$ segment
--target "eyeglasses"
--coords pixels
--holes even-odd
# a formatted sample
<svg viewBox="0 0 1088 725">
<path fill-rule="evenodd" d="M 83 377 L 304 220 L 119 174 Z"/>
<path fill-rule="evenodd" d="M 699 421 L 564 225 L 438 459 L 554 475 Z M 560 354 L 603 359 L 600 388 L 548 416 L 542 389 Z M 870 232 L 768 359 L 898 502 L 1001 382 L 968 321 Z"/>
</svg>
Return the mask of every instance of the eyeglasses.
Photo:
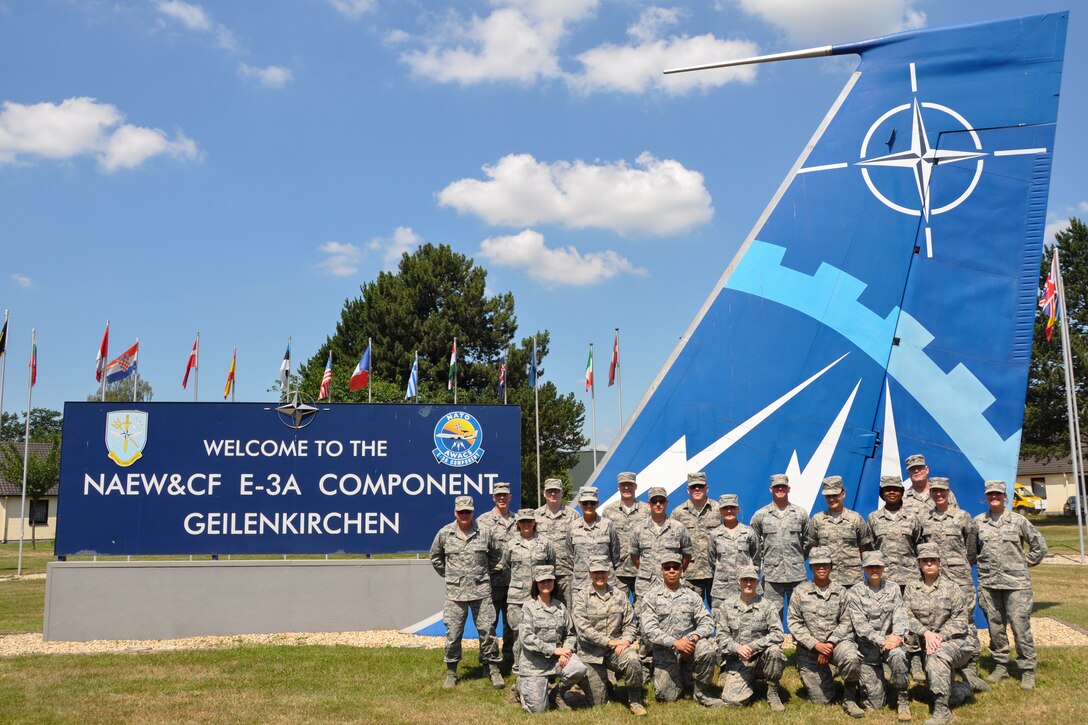
<svg viewBox="0 0 1088 725">
<path fill-rule="evenodd" d="M 662 564 L 662 569 L 666 571 L 680 570 L 681 566 L 679 564 L 671 563 Z"/>
</svg>

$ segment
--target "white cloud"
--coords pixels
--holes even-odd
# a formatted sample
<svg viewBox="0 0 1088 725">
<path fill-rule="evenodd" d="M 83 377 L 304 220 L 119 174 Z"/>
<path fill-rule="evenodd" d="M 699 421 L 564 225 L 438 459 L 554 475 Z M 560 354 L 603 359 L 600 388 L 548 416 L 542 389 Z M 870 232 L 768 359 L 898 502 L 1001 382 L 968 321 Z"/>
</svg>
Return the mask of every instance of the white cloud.
<svg viewBox="0 0 1088 725">
<path fill-rule="evenodd" d="M 10 277 L 15 284 L 24 288 L 29 288 L 33 286 L 32 280 L 28 277 L 20 273 L 13 273 Z"/>
<path fill-rule="evenodd" d="M 264 87 L 277 89 L 281 88 L 293 79 L 293 75 L 291 70 L 280 66 L 272 65 L 263 68 L 257 67 L 242 63 L 239 67 L 239 73 L 244 77 L 257 79 Z"/>
<path fill-rule="evenodd" d="M 902 30 L 921 27 L 926 23 L 926 13 L 916 8 L 919 0 L 823 0 L 816 2 L 809 0 L 734 0 L 743 10 L 783 30 L 791 42 L 807 45 L 818 45 L 851 42 Z"/>
<path fill-rule="evenodd" d="M 154 156 L 163 155 L 192 160 L 201 157 L 196 142 L 179 132 L 172 141 L 162 130 L 123 124 L 125 116 L 113 105 L 97 102 L 94 98 L 81 97 L 68 99 L 58 104 L 46 102 L 28 105 L 6 101 L 0 111 L 0 164 L 23 162 L 37 158 L 68 159 L 83 155 L 94 156 L 102 170 L 110 172 L 120 168 L 135 168 Z"/>
<path fill-rule="evenodd" d="M 682 13 L 681 9 L 675 8 L 648 7 L 643 10 L 637 22 L 628 27 L 627 34 L 635 40 L 644 43 L 652 41 L 660 37 L 663 30 L 673 27 L 678 24 Z"/>
<path fill-rule="evenodd" d="M 1088 201 L 1083 201 L 1078 204 L 1077 208 L 1079 212 L 1084 213 L 1088 213 Z"/>
<path fill-rule="evenodd" d="M 525 226 L 550 223 L 572 228 L 603 228 L 626 234 L 672 234 L 685 231 L 712 219 L 713 207 L 701 174 L 673 160 L 661 160 L 645 152 L 637 158 L 633 167 L 622 160 L 614 163 L 588 164 L 583 161 L 544 163 L 527 154 L 511 154 L 503 157 L 496 164 L 482 168 L 487 180 L 463 179 L 453 182 L 437 193 L 440 204 L 463 213 L 475 214 L 490 224 L 505 226 Z"/>
<path fill-rule="evenodd" d="M 362 258 L 363 252 L 357 245 L 335 241 L 329 241 L 322 244 L 317 249 L 327 256 L 317 265 L 329 275 L 334 276 L 349 276 L 355 274 L 358 270 L 358 265 Z"/>
<path fill-rule="evenodd" d="M 404 253 L 410 253 L 417 247 L 421 240 L 420 236 L 409 227 L 397 226 L 391 237 L 376 237 L 369 242 L 368 249 L 379 252 L 383 255 L 384 269 L 391 269 L 396 267 Z"/>
<path fill-rule="evenodd" d="M 191 30 L 206 31 L 213 29 L 213 23 L 202 7 L 177 0 L 160 0 L 157 5 L 159 11 L 165 15 L 175 20 Z"/>
<path fill-rule="evenodd" d="M 350 19 L 355 20 L 377 8 L 377 0 L 328 0 L 329 4 L 341 14 Z"/>
<path fill-rule="evenodd" d="M 515 235 L 490 237 L 482 242 L 479 253 L 483 258 L 495 265 L 526 270 L 533 279 L 550 284 L 580 286 L 596 284 L 621 274 L 646 275 L 646 270 L 635 266 L 615 251 L 582 254 L 572 246 L 564 248 L 550 248 L 545 245 L 543 235 L 531 229 L 527 229 Z"/>
</svg>

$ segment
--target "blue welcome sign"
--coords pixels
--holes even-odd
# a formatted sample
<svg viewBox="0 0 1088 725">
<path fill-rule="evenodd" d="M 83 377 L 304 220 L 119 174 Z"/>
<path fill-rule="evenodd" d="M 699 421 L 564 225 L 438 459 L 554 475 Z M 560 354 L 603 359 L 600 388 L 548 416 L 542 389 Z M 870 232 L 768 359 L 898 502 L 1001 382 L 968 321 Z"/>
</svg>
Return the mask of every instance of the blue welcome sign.
<svg viewBox="0 0 1088 725">
<path fill-rule="evenodd" d="M 331 404 L 312 406 L 296 402 L 279 406 L 254 403 L 66 403 L 64 414 L 56 555 L 283 554 L 382 553 L 427 550 L 437 529 L 451 520 L 455 496 L 473 496 L 479 512 L 491 507 L 491 488 L 498 482 L 510 483 L 514 508 L 520 500 L 520 409 L 516 406 L 444 406 L 393 404 Z"/>
</svg>

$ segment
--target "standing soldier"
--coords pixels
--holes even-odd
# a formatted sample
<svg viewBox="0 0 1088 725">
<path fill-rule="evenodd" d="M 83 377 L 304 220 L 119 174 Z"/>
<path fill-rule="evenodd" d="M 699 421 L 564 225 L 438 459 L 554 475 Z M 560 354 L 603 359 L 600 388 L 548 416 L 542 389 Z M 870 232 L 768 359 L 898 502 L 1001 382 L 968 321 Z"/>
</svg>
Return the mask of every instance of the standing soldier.
<svg viewBox="0 0 1088 725">
<path fill-rule="evenodd" d="M 641 524 L 633 533 L 629 551 L 631 561 L 638 570 L 637 596 L 641 598 L 650 590 L 653 584 L 660 581 L 661 563 L 664 556 L 675 556 L 682 565 L 682 569 L 687 567 L 692 555 L 692 543 L 686 528 L 679 522 L 666 516 L 668 499 L 664 487 L 651 487 L 648 492 L 650 511 L 650 517 Z"/>
<path fill-rule="evenodd" d="M 751 527 L 756 537 L 759 549 L 759 558 L 763 568 L 764 596 L 778 608 L 780 618 L 783 613 L 786 599 L 797 585 L 806 580 L 805 561 L 808 549 L 807 544 L 810 521 L 806 512 L 798 506 L 789 502 L 790 487 L 788 477 L 784 474 L 771 475 L 770 489 L 773 501 L 757 511 L 751 521 Z"/>
<path fill-rule="evenodd" d="M 906 509 L 903 502 L 904 486 L 899 476 L 889 475 L 880 478 L 880 497 L 886 504 L 868 515 L 868 525 L 871 533 L 873 547 L 881 552 L 885 565 L 882 579 L 898 586 L 901 593 L 908 583 L 918 579 L 919 575 L 916 559 L 916 544 L 920 535 L 919 520 Z"/>
<path fill-rule="evenodd" d="M 901 592 L 897 584 L 884 580 L 885 560 L 881 551 L 870 551 L 863 554 L 863 565 L 866 581 L 853 586 L 847 593 L 847 609 L 861 658 L 860 681 L 866 706 L 872 709 L 881 709 L 885 703 L 885 685 L 883 665 L 887 665 L 897 694 L 897 719 L 905 722 L 911 719 L 908 690 L 909 684 L 906 639 L 908 631 L 907 616 Z"/>
<path fill-rule="evenodd" d="M 796 643 L 796 661 L 801 680 L 808 692 L 808 699 L 817 704 L 830 704 L 835 697 L 835 686 L 831 666 L 835 666 L 844 682 L 843 708 L 850 717 L 859 718 L 865 715 L 857 703 L 857 687 L 860 675 L 860 655 L 852 635 L 852 626 L 847 611 L 847 590 L 830 578 L 833 568 L 831 549 L 821 546 L 810 550 L 809 562 L 814 578 L 797 586 L 790 599 L 787 619 L 790 631 Z"/>
<path fill-rule="evenodd" d="M 712 560 L 709 554 L 709 540 L 721 525 L 721 517 L 715 506 L 708 501 L 708 486 L 705 472 L 694 472 L 687 475 L 689 499 L 673 510 L 671 517 L 685 526 L 692 541 L 693 549 L 691 560 L 684 572 L 684 581 L 698 592 L 702 599 L 709 603 L 714 573 Z"/>
<path fill-rule="evenodd" d="M 515 517 L 518 534 L 508 544 L 504 551 L 503 566 L 509 573 L 509 587 L 507 597 L 507 603 L 509 615 L 509 626 L 503 636 L 513 638 L 514 669 L 516 672 L 521 646 L 518 636 L 522 607 L 530 598 L 534 568 L 541 566 L 550 566 L 554 577 L 555 554 L 551 543 L 536 533 L 535 515 L 532 509 L 523 508 L 518 511 Z M 520 691 L 515 687 L 510 692 L 515 695 Z"/>
<path fill-rule="evenodd" d="M 831 476 L 823 479 L 823 493 L 828 509 L 812 517 L 809 531 L 808 546 L 810 550 L 816 546 L 829 547 L 833 564 L 832 579 L 846 588 L 862 581 L 861 553 L 871 548 L 871 538 L 867 522 L 855 511 L 845 508 L 843 479 L 839 476 Z"/>
<path fill-rule="evenodd" d="M 740 592 L 737 577 L 740 567 L 755 564 L 758 568 L 756 540 L 750 527 L 739 522 L 738 518 L 740 510 L 739 499 L 736 494 L 723 494 L 719 500 L 719 509 L 722 521 L 722 526 L 715 528 L 709 542 L 708 552 L 714 572 L 711 594 L 712 610 L 716 610 L 727 597 L 735 595 Z"/>
<path fill-rule="evenodd" d="M 986 481 L 985 494 L 990 507 L 989 511 L 975 517 L 979 544 L 978 561 L 979 601 L 988 621 L 991 641 L 990 647 L 996 666 L 988 679 L 992 684 L 1008 677 L 1009 645 L 1007 627 L 1011 626 L 1018 654 L 1017 664 L 1022 673 L 1021 687 L 1027 691 L 1035 688 L 1036 652 L 1030 622 L 1033 600 L 1032 584 L 1028 568 L 1039 564 L 1047 554 L 1047 545 L 1039 532 L 1023 515 L 1005 510 L 1007 487 L 1005 481 Z M 1028 552 L 1023 551 L 1026 543 Z"/>
<path fill-rule="evenodd" d="M 546 504 L 536 509 L 537 527 L 538 533 L 552 543 L 556 557 L 555 569 L 556 585 L 556 596 L 569 605 L 572 600 L 569 596 L 569 586 L 572 567 L 572 553 L 568 547 L 568 537 L 571 526 L 578 518 L 577 514 L 571 509 L 563 505 L 563 485 L 561 480 L 556 478 L 545 479 L 543 488 Z"/>
<path fill-rule="evenodd" d="M 642 694 L 643 672 L 635 645 L 636 629 L 632 605 L 623 592 L 609 585 L 610 564 L 602 559 L 590 563 L 591 587 L 580 592 L 575 599 L 573 617 L 577 638 L 577 650 L 587 667 L 585 695 L 591 707 L 607 703 L 608 670 L 623 677 L 629 694 L 629 710 L 638 717 L 646 715 Z"/>
<path fill-rule="evenodd" d="M 930 471 L 922 454 L 911 454 L 905 460 L 905 465 L 907 469 L 910 486 L 905 489 L 904 506 L 909 512 L 916 514 L 922 514 L 934 505 L 929 493 Z M 955 496 L 949 489 L 948 500 L 952 508 L 959 507 Z"/>
<path fill-rule="evenodd" d="M 509 674 L 514 662 L 513 652 L 516 635 L 511 626 L 507 603 L 510 580 L 510 570 L 504 567 L 501 571 L 491 574 L 491 594 L 496 614 L 496 620 L 492 627 L 492 636 L 497 637 L 498 616 L 501 616 L 504 630 L 502 641 L 502 670 Z M 477 520 L 477 525 L 482 529 L 489 530 L 505 549 L 516 535 L 514 514 L 508 509 L 511 496 L 509 482 L 496 482 L 492 488 L 493 500 L 495 504 L 493 509 L 482 514 Z"/>
<path fill-rule="evenodd" d="M 758 593 L 758 571 L 753 565 L 742 566 L 738 572 L 739 595 L 728 597 L 715 611 L 719 656 L 722 663 L 722 699 L 730 706 L 743 705 L 754 695 L 754 686 L 757 679 L 766 679 L 768 704 L 773 711 L 780 712 L 785 710 L 777 688 L 787 660 L 781 648 L 784 637 L 781 616 L 775 605 Z"/>
<path fill-rule="evenodd" d="M 635 592 L 635 583 L 638 573 L 637 567 L 630 560 L 630 548 L 634 530 L 643 521 L 649 518 L 649 504 L 638 501 L 635 496 L 637 485 L 636 473 L 630 472 L 620 472 L 617 477 L 617 485 L 620 495 L 620 501 L 605 508 L 602 515 L 611 520 L 620 538 L 621 550 L 621 562 L 615 573 L 619 587 L 631 598 Z"/>
<path fill-rule="evenodd" d="M 572 523 L 567 545 L 573 556 L 572 563 L 571 588 L 572 596 L 589 587 L 589 564 L 596 559 L 608 561 L 614 569 L 619 566 L 621 559 L 619 537 L 611 521 L 597 514 L 598 492 L 596 488 L 587 486 L 581 489 L 578 496 L 578 503 L 583 512 L 583 516 Z"/>
<path fill-rule="evenodd" d="M 468 496 L 460 496 L 455 499 L 455 520 L 438 531 L 430 549 L 430 560 L 435 571 L 445 579 L 445 601 L 443 620 L 446 630 L 445 661 L 448 669 L 443 687 L 453 688 L 457 681 L 457 667 L 462 655 L 462 637 L 466 619 L 470 609 L 479 634 L 480 660 L 485 674 L 497 690 L 506 686 L 499 668 L 499 657 L 492 632 L 496 615 L 490 593 L 490 574 L 501 570 L 503 551 L 501 545 L 488 531 L 480 529 L 474 521 L 474 500 Z"/>
<path fill-rule="evenodd" d="M 707 707 L 720 707 L 725 704 L 712 691 L 718 652 L 713 642 L 714 622 L 701 598 L 694 590 L 681 584 L 681 558 L 671 555 L 663 557 L 661 564 L 662 586 L 653 589 L 642 601 L 641 613 L 643 630 L 652 647 L 654 668 L 653 677 L 655 696 L 658 701 L 671 702 L 679 699 L 690 689 L 687 685 L 692 679 L 695 701 Z"/>
</svg>

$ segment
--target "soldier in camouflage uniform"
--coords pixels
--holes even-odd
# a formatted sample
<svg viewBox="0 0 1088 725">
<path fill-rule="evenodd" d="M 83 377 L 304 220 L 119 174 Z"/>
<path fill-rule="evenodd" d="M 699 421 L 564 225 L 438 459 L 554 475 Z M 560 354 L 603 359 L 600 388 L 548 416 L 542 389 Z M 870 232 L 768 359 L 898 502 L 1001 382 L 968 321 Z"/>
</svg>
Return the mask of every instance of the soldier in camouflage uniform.
<svg viewBox="0 0 1088 725">
<path fill-rule="evenodd" d="M 610 520 L 598 515 L 596 510 L 599 500 L 597 488 L 588 486 L 581 489 L 578 496 L 578 502 L 584 516 L 572 523 L 568 538 L 568 547 L 573 554 L 571 583 L 572 601 L 574 595 L 590 586 L 589 565 L 593 560 L 607 560 L 615 570 L 623 560 L 619 540 L 619 536 Z M 614 574 L 611 583 L 616 586 Z"/>
<path fill-rule="evenodd" d="M 921 533 L 919 520 L 905 509 L 903 502 L 904 486 L 898 475 L 881 476 L 880 483 L 880 496 L 886 505 L 869 514 L 868 521 L 873 547 L 882 553 L 885 564 L 882 580 L 899 586 L 901 594 L 907 584 L 919 578 L 916 557 L 916 545 Z"/>
<path fill-rule="evenodd" d="M 757 592 L 759 582 L 757 569 L 751 565 L 741 567 L 738 572 L 739 594 L 728 598 L 714 611 L 720 660 L 722 664 L 722 698 L 727 705 L 744 705 L 754 694 L 754 686 L 757 679 L 765 679 L 767 683 L 767 700 L 772 710 L 778 712 L 785 711 L 777 688 L 787 660 L 780 646 L 784 639 L 781 616 L 775 605 Z"/>
<path fill-rule="evenodd" d="M 563 505 L 563 485 L 561 479 L 549 478 L 544 481 L 543 490 L 546 501 L 545 505 L 536 508 L 537 530 L 540 535 L 550 541 L 555 551 L 556 596 L 568 604 L 572 601 L 569 589 L 573 555 L 569 547 L 569 534 L 571 526 L 579 517 L 573 510 Z"/>
<path fill-rule="evenodd" d="M 573 608 L 573 618 L 577 635 L 577 650 L 588 668 L 586 679 L 585 693 L 590 707 L 607 703 L 608 670 L 624 677 L 629 697 L 629 707 L 633 714 L 642 716 L 646 714 L 642 695 L 643 672 L 635 645 L 636 629 L 632 605 L 622 591 L 609 585 L 610 563 L 601 559 L 590 564 L 590 575 L 592 586 L 578 593 Z"/>
<path fill-rule="evenodd" d="M 693 547 L 689 534 L 683 524 L 666 516 L 668 499 L 664 488 L 655 486 L 649 489 L 648 494 L 650 509 L 650 517 L 642 522 L 633 533 L 629 550 L 630 559 L 638 570 L 638 579 L 636 585 L 637 593 L 640 598 L 660 581 L 662 556 L 677 556 L 683 567 L 687 566 L 691 559 Z"/>
<path fill-rule="evenodd" d="M 738 518 L 740 510 L 739 499 L 736 494 L 725 494 L 719 498 L 719 508 L 723 525 L 714 529 L 709 541 L 708 554 L 713 565 L 714 575 L 711 591 L 712 611 L 717 609 L 720 604 L 728 597 L 739 593 L 737 574 L 741 566 L 754 564 L 758 567 L 758 549 L 756 540 L 750 527 L 739 522 Z"/>
<path fill-rule="evenodd" d="M 554 586 L 554 567 L 545 565 L 535 568 L 530 600 L 522 607 L 522 642 L 518 667 L 520 674 L 517 687 L 523 708 L 529 713 L 540 713 L 547 710 L 549 704 L 558 709 L 570 709 L 564 699 L 566 691 L 585 677 L 586 667 L 574 651 L 575 636 L 569 612 L 561 601 L 551 596 Z M 560 675 L 559 683 L 549 692 L 548 687 L 549 677 Z"/>
<path fill-rule="evenodd" d="M 1032 584 L 1028 568 L 1040 564 L 1047 552 L 1047 545 L 1038 530 L 1023 515 L 1005 510 L 1007 487 L 1005 481 L 986 481 L 984 490 L 991 510 L 975 517 L 974 521 L 978 531 L 978 560 L 979 601 L 989 623 L 990 647 L 996 666 L 988 680 L 994 684 L 1008 676 L 1009 646 L 1007 627 L 1011 626 L 1018 654 L 1017 664 L 1022 673 L 1021 687 L 1027 691 L 1035 688 L 1036 652 L 1030 622 L 1033 600 Z M 1024 544 L 1029 547 L 1025 554 Z"/>
<path fill-rule="evenodd" d="M 885 685 L 883 665 L 887 665 L 897 694 L 897 714 L 900 721 L 910 721 L 908 655 L 905 643 L 907 635 L 907 616 L 899 586 L 884 579 L 885 559 L 881 551 L 870 551 L 863 554 L 863 565 L 866 581 L 853 586 L 847 593 L 847 609 L 861 657 L 860 680 L 866 707 L 879 710 L 885 703 Z"/>
<path fill-rule="evenodd" d="M 462 655 L 462 637 L 466 619 L 470 610 L 479 633 L 480 658 L 485 674 L 497 690 L 506 687 L 499 668 L 500 660 L 492 630 L 496 616 L 490 594 L 490 574 L 501 570 L 503 551 L 501 545 L 489 531 L 480 529 L 474 521 L 474 501 L 469 495 L 455 498 L 455 521 L 440 529 L 430 547 L 430 560 L 435 571 L 445 579 L 445 605 L 442 618 L 446 629 L 445 661 L 448 669 L 443 687 L 451 688 L 456 685 L 458 664 Z"/>
<path fill-rule="evenodd" d="M 852 717 L 859 718 L 865 715 L 857 703 L 857 687 L 860 675 L 860 655 L 853 637 L 851 621 L 847 613 L 847 590 L 830 578 L 833 570 L 832 555 L 829 547 L 814 547 L 809 553 L 809 562 L 814 578 L 797 586 L 790 598 L 787 619 L 789 629 L 797 645 L 795 658 L 800 677 L 811 701 L 817 704 L 829 704 L 836 698 L 836 689 L 831 669 L 832 665 L 836 667 L 844 682 L 843 709 Z"/>
<path fill-rule="evenodd" d="M 682 584 L 680 556 L 670 555 L 662 557 L 661 566 L 662 586 L 655 588 L 642 599 L 641 613 L 643 630 L 653 649 L 654 673 L 653 677 L 655 696 L 658 701 L 671 702 L 681 699 L 693 679 L 694 701 L 708 707 L 721 707 L 725 703 L 713 693 L 714 674 L 717 661 L 717 649 L 713 641 L 714 622 L 701 598 L 693 589 Z"/>
<path fill-rule="evenodd" d="M 504 551 L 503 567 L 509 574 L 509 585 L 507 599 L 509 622 L 504 638 L 509 637 L 513 640 L 514 668 L 519 660 L 520 643 L 517 638 L 522 606 L 530 599 L 534 568 L 545 565 L 554 567 L 555 557 L 554 550 L 550 542 L 536 534 L 535 512 L 531 509 L 520 509 L 515 516 L 518 535 L 509 541 Z"/>
<path fill-rule="evenodd" d="M 809 537 L 810 520 L 805 510 L 789 502 L 790 485 L 786 474 L 771 475 L 772 502 L 761 508 L 753 515 L 750 525 L 757 539 L 759 555 L 763 572 L 764 596 L 778 608 L 780 618 L 783 612 L 786 599 L 798 584 L 806 580 L 805 561 L 808 550 L 807 541 Z"/>
<path fill-rule="evenodd" d="M 908 473 L 908 479 L 903 481 L 905 488 L 903 503 L 905 510 L 919 516 L 934 505 L 929 492 L 930 471 L 922 454 L 911 454 L 904 460 Z M 954 508 L 958 507 L 957 499 L 949 488 L 948 497 L 949 505 Z"/>
<path fill-rule="evenodd" d="M 861 553 L 873 547 L 867 523 L 859 513 L 844 507 L 843 501 L 845 493 L 842 478 L 838 476 L 829 476 L 823 480 L 823 494 L 828 507 L 826 511 L 819 512 L 811 518 L 807 544 L 810 550 L 818 546 L 829 547 L 833 565 L 832 580 L 846 588 L 862 581 Z"/>
<path fill-rule="evenodd" d="M 688 473 L 688 489 L 689 499 L 672 511 L 671 518 L 681 523 L 685 526 L 692 541 L 693 549 L 691 560 L 684 572 L 684 582 L 698 592 L 703 600 L 709 603 L 714 574 L 713 562 L 709 554 L 709 540 L 722 525 L 720 514 L 717 507 L 708 500 L 708 486 L 705 472 Z"/>
<path fill-rule="evenodd" d="M 620 472 L 617 477 L 617 485 L 620 495 L 620 500 L 606 507 L 601 515 L 611 520 L 620 538 L 622 560 L 616 572 L 619 587 L 630 597 L 634 596 L 638 569 L 630 560 L 630 546 L 634 531 L 641 523 L 649 518 L 650 513 L 649 504 L 636 500 L 637 481 L 636 474 L 632 472 Z"/>
<path fill-rule="evenodd" d="M 933 696 L 933 713 L 925 725 L 941 725 L 952 720 L 953 695 L 961 689 L 953 684 L 953 671 L 968 665 L 974 649 L 968 639 L 968 624 L 974 603 L 959 584 L 952 582 L 943 575 L 940 547 L 933 543 L 923 543 L 918 546 L 918 559 L 922 578 L 908 585 L 904 598 L 910 636 L 918 639 L 925 654 L 925 669 L 928 686 Z"/>
<path fill-rule="evenodd" d="M 475 520 L 481 529 L 488 529 L 505 549 L 516 534 L 515 527 L 515 515 L 509 510 L 510 494 L 510 484 L 505 482 L 496 482 L 492 487 L 492 494 L 495 505 L 493 509 L 482 514 Z M 501 649 L 503 670 L 508 673 L 514 664 L 514 646 L 516 635 L 511 626 L 507 603 L 510 574 L 508 568 L 491 575 L 491 594 L 496 613 L 496 620 L 491 633 L 493 637 L 497 637 L 498 617 L 502 617 L 504 632 Z"/>
</svg>

